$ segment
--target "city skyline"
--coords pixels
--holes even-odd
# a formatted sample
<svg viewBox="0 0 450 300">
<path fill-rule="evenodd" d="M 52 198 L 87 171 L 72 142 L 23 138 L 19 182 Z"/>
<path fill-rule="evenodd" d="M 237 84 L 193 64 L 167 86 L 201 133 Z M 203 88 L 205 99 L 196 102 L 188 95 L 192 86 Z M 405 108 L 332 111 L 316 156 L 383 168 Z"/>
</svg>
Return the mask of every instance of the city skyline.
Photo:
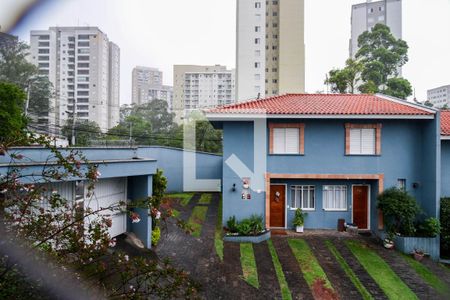
<svg viewBox="0 0 450 300">
<path fill-rule="evenodd" d="M 121 104 L 131 103 L 131 71 L 134 66 L 139 65 L 155 67 L 167 74 L 164 84 L 173 85 L 172 70 L 174 64 L 225 65 L 230 68 L 235 68 L 235 33 L 236 5 L 235 1 L 214 0 L 207 1 L 199 0 L 194 4 L 173 0 L 162 3 L 157 2 L 147 3 L 136 1 L 136 5 L 127 5 L 120 1 L 109 1 L 104 13 L 100 16 L 96 7 L 105 6 L 103 0 L 91 4 L 92 8 L 88 11 L 83 8 L 83 1 L 66 1 L 62 3 L 48 1 L 41 7 L 36 8 L 22 23 L 11 32 L 27 42 L 30 30 L 38 30 L 58 25 L 65 26 L 89 24 L 93 26 L 97 26 L 119 45 L 122 53 L 121 72 Z M 403 67 L 403 75 L 411 81 L 419 100 L 426 100 L 426 90 L 432 87 L 448 84 L 449 79 L 445 71 L 450 68 L 450 62 L 446 56 L 450 51 L 450 0 L 437 0 L 424 6 L 419 0 L 411 0 L 404 3 L 403 38 L 410 45 L 409 62 Z M 327 91 L 323 82 L 326 73 L 333 68 L 342 67 L 349 51 L 351 5 L 363 2 L 354 0 L 338 2 L 321 0 L 305 2 L 306 83 L 306 92 Z M 187 26 L 180 27 L 170 23 L 170 19 L 177 19 Z M 158 10 L 153 18 L 144 18 L 145 12 Z M 170 13 L 172 18 L 166 18 Z M 212 12 L 205 15 L 205 11 Z"/>
</svg>

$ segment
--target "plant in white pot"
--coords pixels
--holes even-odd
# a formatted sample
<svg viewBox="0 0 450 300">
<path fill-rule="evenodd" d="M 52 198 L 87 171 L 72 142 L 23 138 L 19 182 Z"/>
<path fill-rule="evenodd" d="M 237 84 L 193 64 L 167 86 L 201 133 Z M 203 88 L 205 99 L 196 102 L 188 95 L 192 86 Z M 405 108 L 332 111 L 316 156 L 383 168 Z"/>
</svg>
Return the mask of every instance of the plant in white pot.
<svg viewBox="0 0 450 300">
<path fill-rule="evenodd" d="M 295 215 L 293 221 L 293 225 L 295 226 L 296 232 L 303 232 L 304 230 L 304 217 L 307 215 L 300 209 L 302 208 L 297 208 L 295 212 Z"/>
</svg>

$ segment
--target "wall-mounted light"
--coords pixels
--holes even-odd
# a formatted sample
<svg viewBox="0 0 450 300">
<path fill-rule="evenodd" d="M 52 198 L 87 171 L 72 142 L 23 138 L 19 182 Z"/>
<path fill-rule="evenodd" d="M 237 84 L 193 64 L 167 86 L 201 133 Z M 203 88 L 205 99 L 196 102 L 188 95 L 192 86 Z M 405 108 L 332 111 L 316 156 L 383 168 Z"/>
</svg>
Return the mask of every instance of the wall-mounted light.
<svg viewBox="0 0 450 300">
<path fill-rule="evenodd" d="M 236 191 L 236 185 L 237 184 L 233 183 L 231 191 L 234 192 Z"/>
<path fill-rule="evenodd" d="M 417 188 L 421 185 L 420 184 L 419 182 L 415 182 L 412 184 L 413 188 Z"/>
</svg>

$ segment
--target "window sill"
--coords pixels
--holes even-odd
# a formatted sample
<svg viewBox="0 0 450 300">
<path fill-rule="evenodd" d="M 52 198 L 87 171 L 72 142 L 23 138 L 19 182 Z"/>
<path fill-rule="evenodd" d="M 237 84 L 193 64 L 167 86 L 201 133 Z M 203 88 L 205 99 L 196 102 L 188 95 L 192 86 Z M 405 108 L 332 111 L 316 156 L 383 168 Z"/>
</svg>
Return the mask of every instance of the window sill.
<svg viewBox="0 0 450 300">
<path fill-rule="evenodd" d="M 382 155 L 380 154 L 345 154 L 345 156 L 360 156 L 358 157 L 365 156 L 378 157 Z"/>
<path fill-rule="evenodd" d="M 324 211 L 335 212 L 345 212 L 350 210 L 347 209 L 327 209 L 323 208 Z"/>
<path fill-rule="evenodd" d="M 269 153 L 269 156 L 303 156 L 306 154 L 294 153 Z"/>
<path fill-rule="evenodd" d="M 316 209 L 307 209 L 301 208 L 302 211 L 316 211 Z M 290 207 L 289 209 L 290 211 L 294 211 L 298 209 L 299 208 L 294 208 Z"/>
</svg>

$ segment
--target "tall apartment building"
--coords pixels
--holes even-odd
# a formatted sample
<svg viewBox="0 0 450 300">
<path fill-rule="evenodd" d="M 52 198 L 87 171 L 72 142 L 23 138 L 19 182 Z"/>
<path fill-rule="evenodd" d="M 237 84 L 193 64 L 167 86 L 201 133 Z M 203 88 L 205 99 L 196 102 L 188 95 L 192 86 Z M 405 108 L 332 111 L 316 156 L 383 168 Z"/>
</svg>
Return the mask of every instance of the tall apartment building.
<svg viewBox="0 0 450 300">
<path fill-rule="evenodd" d="M 402 38 L 402 0 L 391 0 L 375 1 L 367 0 L 367 2 L 353 5 L 352 7 L 351 22 L 351 38 L 349 47 L 350 57 L 354 57 L 358 50 L 358 37 L 364 32 L 372 29 L 376 24 L 380 23 L 389 27 L 395 38 Z"/>
<path fill-rule="evenodd" d="M 235 99 L 235 70 L 229 70 L 224 66 L 219 65 L 211 66 L 185 65 L 174 65 L 174 94 L 173 111 L 176 115 L 176 121 L 180 122 L 183 117 L 187 115 L 193 110 L 233 103 Z"/>
<path fill-rule="evenodd" d="M 51 27 L 47 30 L 39 30 L 31 31 L 30 38 L 31 51 L 30 60 L 38 66 L 40 74 L 47 75 L 55 90 L 55 95 L 50 104 L 53 108 L 49 115 L 49 123 L 61 128 L 73 114 L 76 120 L 88 120 L 95 121 L 103 131 L 115 126 L 119 121 L 119 111 L 120 103 L 119 99 L 120 85 L 120 48 L 115 44 L 110 42 L 106 34 L 96 27 Z"/>
<path fill-rule="evenodd" d="M 267 1 L 249 0 L 237 0 L 237 43 L 236 66 L 236 95 L 237 101 L 242 101 L 288 93 L 303 93 L 305 89 L 305 55 L 304 32 L 304 0 L 271 0 Z"/>
<path fill-rule="evenodd" d="M 132 74 L 132 103 L 139 105 L 140 104 L 147 103 L 153 100 L 157 99 L 161 100 L 165 100 L 168 104 L 169 111 L 173 110 L 172 109 L 173 95 L 173 90 L 172 86 L 163 85 L 163 73 L 155 68 L 146 67 L 138 66 L 133 69 Z"/>
<path fill-rule="evenodd" d="M 445 85 L 447 86 L 443 86 L 428 90 L 427 93 L 427 99 L 436 107 L 441 108 L 445 106 L 450 107 L 450 85 Z"/>
</svg>

